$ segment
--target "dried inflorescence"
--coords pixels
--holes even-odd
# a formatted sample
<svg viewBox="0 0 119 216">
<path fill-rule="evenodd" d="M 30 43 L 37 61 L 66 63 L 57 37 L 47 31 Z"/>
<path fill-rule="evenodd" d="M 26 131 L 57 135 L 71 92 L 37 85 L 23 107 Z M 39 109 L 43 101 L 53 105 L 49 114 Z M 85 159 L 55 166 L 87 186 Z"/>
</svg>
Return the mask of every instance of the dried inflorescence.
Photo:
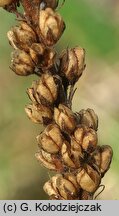
<svg viewBox="0 0 119 216">
<path fill-rule="evenodd" d="M 109 169 L 112 158 L 112 150 L 110 146 L 106 145 L 102 146 L 98 145 L 98 138 L 97 134 L 98 126 L 98 117 L 92 109 L 83 110 L 83 109 L 75 113 L 72 110 L 72 99 L 75 91 L 74 86 L 81 76 L 85 68 L 85 51 L 82 47 L 67 48 L 58 55 L 55 50 L 54 46 L 60 38 L 65 28 L 65 24 L 61 16 L 56 11 L 59 1 L 55 0 L 26 0 L 14 0 L 12 1 L 4 0 L 0 2 L 0 6 L 4 7 L 8 11 L 13 12 L 18 16 L 22 17 L 22 19 L 17 26 L 11 28 L 7 35 L 10 45 L 15 49 L 12 53 L 11 68 L 17 75 L 24 76 L 35 74 L 39 76 L 39 79 L 33 82 L 31 87 L 26 90 L 31 103 L 25 107 L 26 114 L 33 122 L 43 124 L 45 127 L 44 131 L 37 136 L 38 148 L 36 155 L 37 160 L 44 166 L 49 169 L 57 172 L 44 186 L 44 190 L 50 197 L 50 199 L 93 199 L 94 192 L 99 188 L 102 178 Z M 24 9 L 24 14 L 20 14 L 16 9 L 20 2 Z"/>
</svg>

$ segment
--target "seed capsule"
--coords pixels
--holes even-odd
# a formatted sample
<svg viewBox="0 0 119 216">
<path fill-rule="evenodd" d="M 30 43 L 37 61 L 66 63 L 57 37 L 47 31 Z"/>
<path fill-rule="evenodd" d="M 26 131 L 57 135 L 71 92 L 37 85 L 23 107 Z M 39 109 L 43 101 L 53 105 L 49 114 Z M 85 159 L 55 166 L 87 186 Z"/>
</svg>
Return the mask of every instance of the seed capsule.
<svg viewBox="0 0 119 216">
<path fill-rule="evenodd" d="M 62 145 L 63 141 L 63 137 L 59 128 L 56 124 L 50 124 L 50 126 L 49 124 L 41 134 L 37 136 L 37 140 L 41 148 L 42 148 L 46 151 L 50 153 L 52 153 L 54 154 L 58 153 Z"/>
<path fill-rule="evenodd" d="M 52 158 L 51 154 L 48 153 L 43 150 L 39 150 L 39 152 L 35 154 L 36 157 L 38 161 L 39 161 L 43 164 L 42 165 L 51 170 L 56 170 L 56 167 L 52 159 Z"/>
<path fill-rule="evenodd" d="M 43 74 L 39 80 L 35 82 L 33 82 L 33 84 L 31 88 L 27 90 L 27 92 L 30 98 L 33 102 L 40 103 L 44 105 L 49 106 L 53 105 L 57 98 L 58 94 L 58 87 L 56 83 L 55 82 L 55 78 L 51 75 L 48 73 L 44 73 L 46 74 Z"/>
<path fill-rule="evenodd" d="M 64 176 L 60 174 L 56 174 L 58 175 L 54 176 L 46 183 L 45 184 L 43 188 L 45 191 L 49 196 L 53 196 L 57 198 L 55 199 L 61 199 L 66 200 L 71 199 L 75 199 L 77 198 L 77 194 L 78 190 L 77 191 L 76 184 L 77 184 L 73 177 L 71 179 L 71 175 L 68 180 L 67 178 L 69 177 L 66 178 L 65 176 L 63 177 Z"/>
<path fill-rule="evenodd" d="M 75 47 L 75 48 L 65 50 L 61 53 L 60 58 L 60 72 L 62 76 L 66 76 L 66 77 L 70 83 L 75 83 L 79 78 L 82 74 L 82 73 L 85 68 L 85 50 L 79 47 Z"/>
<path fill-rule="evenodd" d="M 35 32 L 32 29 L 26 22 L 21 22 L 19 26 L 16 26 L 11 29 L 7 34 L 10 44 L 16 49 L 18 48 L 27 52 L 28 52 L 32 44 L 36 42 L 37 41 Z"/>
<path fill-rule="evenodd" d="M 79 113 L 80 120 L 80 124 L 83 124 L 90 128 L 91 128 L 97 131 L 98 127 L 98 117 L 94 111 L 93 109 L 89 109 L 89 108 L 86 110 L 82 109 Z"/>
<path fill-rule="evenodd" d="M 35 123 L 40 123 L 45 125 L 49 124 L 52 120 L 53 114 L 50 108 L 47 107 L 42 105 L 42 104 L 37 105 L 31 104 L 33 105 L 27 105 L 25 109 L 26 113 L 31 120 Z"/>
<path fill-rule="evenodd" d="M 69 133 L 73 132 L 76 126 L 76 120 L 74 115 L 72 111 L 66 106 L 62 104 L 61 105 L 60 103 L 58 108 L 54 108 L 54 117 L 55 121 L 59 126 L 61 130 L 66 132 Z"/>
<path fill-rule="evenodd" d="M 111 162 L 112 160 L 113 152 L 111 147 L 107 145 L 101 145 L 103 146 L 98 146 L 95 151 L 96 152 L 92 153 L 92 156 L 93 166 L 94 164 L 97 169 L 99 173 L 100 172 L 102 177 L 103 177 L 110 167 Z"/>
<path fill-rule="evenodd" d="M 97 171 L 96 171 L 91 167 L 88 165 L 86 165 L 86 167 L 81 169 L 77 174 L 77 181 L 81 188 L 86 191 L 92 193 L 94 193 L 99 186 L 101 179 L 101 178 Z"/>
<path fill-rule="evenodd" d="M 22 76 L 26 76 L 30 75 L 34 73 L 34 69 L 35 69 L 34 63 L 33 63 L 31 58 L 25 51 L 17 49 L 18 50 L 16 50 L 12 53 L 11 68 L 16 74 Z"/>
<path fill-rule="evenodd" d="M 38 67 L 44 69 L 48 69 L 52 67 L 54 63 L 56 54 L 54 50 L 46 47 L 43 45 L 39 43 L 33 43 L 30 49 L 30 55 L 32 59 L 37 66 Z"/>
<path fill-rule="evenodd" d="M 76 169 L 80 167 L 81 165 L 81 159 L 83 156 L 81 148 L 81 146 L 72 139 L 71 142 L 72 143 L 69 143 L 65 140 L 63 143 L 61 150 L 62 158 L 64 164 L 69 168 L 74 168 Z"/>
<path fill-rule="evenodd" d="M 40 36 L 42 39 L 42 41 L 45 45 L 50 46 L 54 45 L 59 39 L 61 36 L 65 28 L 65 25 L 60 15 L 52 10 L 51 8 L 47 8 L 44 10 L 40 10 L 39 17 L 39 22 Z"/>
<path fill-rule="evenodd" d="M 79 125 L 77 129 L 75 130 L 74 135 L 75 140 L 80 144 L 83 150 L 89 153 L 91 153 L 96 148 L 97 144 L 97 135 L 95 131 L 96 130 L 94 130 L 91 128 L 89 128 L 83 125 L 84 126 L 80 125 Z"/>
<path fill-rule="evenodd" d="M 63 145 L 62 146 L 61 152 L 63 161 L 65 164 L 66 165 L 70 168 L 76 168 L 75 161 L 74 163 L 73 159 L 72 155 L 73 156 L 71 153 L 70 146 L 68 142 L 64 141 Z"/>
<path fill-rule="evenodd" d="M 113 152 L 111 147 L 107 145 L 103 145 L 105 146 L 101 146 L 101 163 L 100 170 L 103 178 L 104 175 L 108 170 L 110 166 L 112 160 Z"/>
</svg>

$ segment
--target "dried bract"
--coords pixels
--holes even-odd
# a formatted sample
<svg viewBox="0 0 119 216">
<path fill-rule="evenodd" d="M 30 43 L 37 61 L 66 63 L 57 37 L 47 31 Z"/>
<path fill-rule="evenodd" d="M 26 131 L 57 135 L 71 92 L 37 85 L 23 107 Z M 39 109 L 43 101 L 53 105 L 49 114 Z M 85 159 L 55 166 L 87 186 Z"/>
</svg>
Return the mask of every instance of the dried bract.
<svg viewBox="0 0 119 216">
<path fill-rule="evenodd" d="M 23 76 L 27 76 L 33 74 L 34 72 L 35 67 L 33 62 L 30 56 L 25 51 L 17 49 L 18 50 L 16 50 L 13 52 L 12 53 L 11 68 L 17 75 Z"/>
<path fill-rule="evenodd" d="M 60 15 L 52 10 L 51 8 L 46 8 L 45 10 L 41 10 L 39 14 L 39 25 L 40 33 L 40 37 L 42 37 L 42 40 L 45 45 L 50 46 L 54 45 L 59 39 L 61 36 L 64 30 L 65 26 L 65 25 Z"/>
<path fill-rule="evenodd" d="M 85 68 L 85 51 L 84 49 L 79 47 L 75 47 L 75 48 L 65 50 L 61 53 L 60 58 L 60 72 L 62 76 L 66 76 L 66 77 L 70 83 L 75 83 L 79 78 L 82 74 L 82 73 Z"/>
<path fill-rule="evenodd" d="M 59 104 L 58 108 L 54 108 L 54 119 L 55 121 L 59 126 L 61 130 L 66 132 L 67 133 L 72 133 L 74 130 L 76 126 L 76 120 L 74 115 L 72 111 L 66 106 L 62 104 Z"/>
</svg>

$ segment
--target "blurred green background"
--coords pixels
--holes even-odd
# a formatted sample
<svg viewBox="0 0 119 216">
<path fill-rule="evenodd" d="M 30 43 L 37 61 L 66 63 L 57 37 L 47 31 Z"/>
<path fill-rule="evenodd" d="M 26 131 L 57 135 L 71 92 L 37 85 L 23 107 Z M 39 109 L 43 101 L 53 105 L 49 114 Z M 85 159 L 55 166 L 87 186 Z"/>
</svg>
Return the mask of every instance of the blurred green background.
<svg viewBox="0 0 119 216">
<path fill-rule="evenodd" d="M 61 39 L 57 44 L 57 48 L 59 51 L 65 48 L 80 45 L 86 49 L 86 60 L 87 66 L 83 75 L 77 84 L 78 89 L 74 97 L 73 111 L 78 111 L 83 108 L 93 108 L 99 117 L 99 130 L 98 132 L 100 144 L 108 144 L 112 146 L 114 154 L 111 168 L 102 181 L 106 187 L 104 191 L 99 198 L 102 199 L 119 199 L 119 188 L 118 184 L 119 180 L 119 147 L 118 145 L 119 135 L 119 68 L 119 5 L 118 0 L 66 0 L 64 5 L 59 11 L 64 18 L 67 28 Z M 35 138 L 43 128 L 41 126 L 33 124 L 26 116 L 24 111 L 24 107 L 29 101 L 26 92 L 27 87 L 31 86 L 31 81 L 37 79 L 37 77 L 33 76 L 25 78 L 16 76 L 9 68 L 10 60 L 10 54 L 12 50 L 8 43 L 6 35 L 7 31 L 16 23 L 14 15 L 7 13 L 2 9 L 0 9 L 0 199 L 45 199 L 49 198 L 45 194 L 42 189 L 44 182 L 48 180 L 50 173 L 37 162 L 34 155 L 37 150 L 37 143 Z"/>
</svg>

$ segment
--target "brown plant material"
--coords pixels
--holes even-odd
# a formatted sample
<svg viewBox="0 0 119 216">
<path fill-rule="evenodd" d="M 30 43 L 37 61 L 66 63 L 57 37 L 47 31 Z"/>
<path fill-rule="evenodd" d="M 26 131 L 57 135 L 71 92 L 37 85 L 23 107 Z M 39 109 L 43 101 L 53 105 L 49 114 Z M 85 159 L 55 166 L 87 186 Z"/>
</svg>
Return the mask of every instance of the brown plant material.
<svg viewBox="0 0 119 216">
<path fill-rule="evenodd" d="M 22 76 L 26 76 L 30 75 L 34 73 L 35 66 L 29 54 L 22 50 L 17 49 L 12 52 L 11 68 L 16 74 Z"/>
<path fill-rule="evenodd" d="M 72 133 L 74 130 L 76 126 L 76 120 L 74 115 L 72 111 L 66 106 L 62 104 L 59 104 L 58 108 L 55 108 L 54 111 L 54 119 L 55 121 L 59 126 L 61 130 L 66 132 L 67 133 Z"/>
<path fill-rule="evenodd" d="M 112 149 L 109 145 L 101 145 L 103 146 L 98 146 L 98 147 L 94 153 L 92 155 L 92 161 L 94 164 L 96 168 L 97 166 L 98 171 L 100 172 L 102 177 L 103 177 L 110 167 L 110 166 L 112 159 L 113 154 Z"/>
<path fill-rule="evenodd" d="M 60 58 L 60 72 L 63 76 L 67 76 L 66 77 L 70 83 L 74 83 L 79 79 L 82 74 L 82 73 L 85 68 L 85 50 L 79 47 L 75 47 L 75 48 L 65 50 L 61 53 Z"/>
<path fill-rule="evenodd" d="M 77 181 L 81 188 L 86 191 L 92 193 L 93 193 L 98 189 L 101 179 L 101 177 L 98 172 L 93 169 L 93 168 L 88 165 L 85 166 L 85 167 L 80 170 L 79 171 L 77 174 Z"/>
<path fill-rule="evenodd" d="M 33 43 L 30 48 L 30 55 L 33 61 L 38 68 L 47 69 L 51 68 L 54 65 L 56 54 L 54 50 L 50 48 L 46 47 L 42 44 L 38 43 Z"/>
<path fill-rule="evenodd" d="M 95 113 L 93 109 L 89 109 L 89 107 L 87 110 L 83 110 L 85 109 L 80 110 L 79 114 L 78 112 L 80 120 L 80 124 L 82 124 L 88 126 L 88 127 L 93 129 L 97 131 L 98 127 L 98 117 L 96 113 Z"/>
<path fill-rule="evenodd" d="M 32 104 L 28 105 L 25 108 L 26 113 L 29 118 L 35 123 L 40 123 L 45 125 L 49 124 L 52 120 L 53 116 L 52 110 L 49 108 L 41 104 L 36 105 Z"/>
<path fill-rule="evenodd" d="M 31 27 L 25 22 L 21 22 L 19 26 L 17 26 L 13 27 L 10 31 L 8 31 L 7 35 L 10 43 L 12 47 L 16 49 L 18 48 L 27 52 L 28 52 L 30 48 L 33 43 L 37 42 L 36 34 L 35 33 Z"/>
<path fill-rule="evenodd" d="M 14 0 L 0 0 L 0 7 L 3 7 L 12 3 Z"/>
<path fill-rule="evenodd" d="M 26 114 L 32 122 L 43 124 L 46 128 L 37 136 L 38 146 L 38 151 L 35 155 L 38 161 L 39 162 L 48 169 L 58 173 L 45 183 L 44 188 L 45 192 L 49 195 L 50 199 L 73 200 L 93 199 L 95 191 L 100 187 L 101 180 L 110 167 L 113 153 L 111 147 L 107 145 L 102 146 L 98 145 L 97 131 L 98 127 L 98 117 L 94 110 L 88 108 L 87 110 L 82 109 L 75 113 L 72 110 L 72 100 L 76 90 L 74 87 L 75 84 L 81 76 L 85 68 L 85 50 L 80 47 L 69 48 L 62 51 L 58 58 L 54 46 L 60 38 L 65 28 L 65 24 L 61 16 L 56 11 L 59 1 L 57 0 L 8 0 L 0 0 L 0 6 L 10 12 L 15 13 L 18 18 L 20 16 L 19 25 L 11 28 L 7 35 L 10 44 L 14 50 L 12 54 L 11 68 L 17 75 L 26 76 L 32 74 L 38 75 L 39 79 L 33 82 L 31 87 L 27 89 L 27 93 L 32 103 L 25 107 Z M 24 10 L 23 14 L 18 12 L 17 7 L 21 4 Z"/>
<path fill-rule="evenodd" d="M 58 41 L 62 34 L 64 30 L 65 26 L 65 25 L 60 15 L 52 10 L 51 8 L 46 8 L 45 10 L 41 10 L 39 14 L 39 21 L 40 37 L 41 37 L 44 44 L 48 46 L 52 46 L 53 45 Z"/>
<path fill-rule="evenodd" d="M 88 128 L 88 127 L 83 125 L 79 125 L 75 131 L 74 132 L 74 137 L 76 141 L 80 144 L 83 150 L 89 153 L 91 153 L 96 148 L 97 144 L 97 133 L 92 128 Z"/>
<path fill-rule="evenodd" d="M 37 136 L 37 140 L 39 144 L 41 147 L 42 148 L 47 152 L 52 153 L 50 154 L 54 153 L 58 153 L 60 148 L 61 148 L 63 141 L 63 137 L 59 128 L 56 124 L 50 124 L 50 126 L 49 124 L 41 134 Z"/>
<path fill-rule="evenodd" d="M 38 81 L 34 82 L 33 81 L 32 87 L 27 90 L 27 92 L 30 98 L 33 102 L 37 103 L 41 104 L 40 103 L 44 105 L 49 106 L 53 105 L 56 100 L 57 100 L 58 92 L 58 87 L 53 76 L 48 73 L 46 73 L 42 75 Z"/>
</svg>

